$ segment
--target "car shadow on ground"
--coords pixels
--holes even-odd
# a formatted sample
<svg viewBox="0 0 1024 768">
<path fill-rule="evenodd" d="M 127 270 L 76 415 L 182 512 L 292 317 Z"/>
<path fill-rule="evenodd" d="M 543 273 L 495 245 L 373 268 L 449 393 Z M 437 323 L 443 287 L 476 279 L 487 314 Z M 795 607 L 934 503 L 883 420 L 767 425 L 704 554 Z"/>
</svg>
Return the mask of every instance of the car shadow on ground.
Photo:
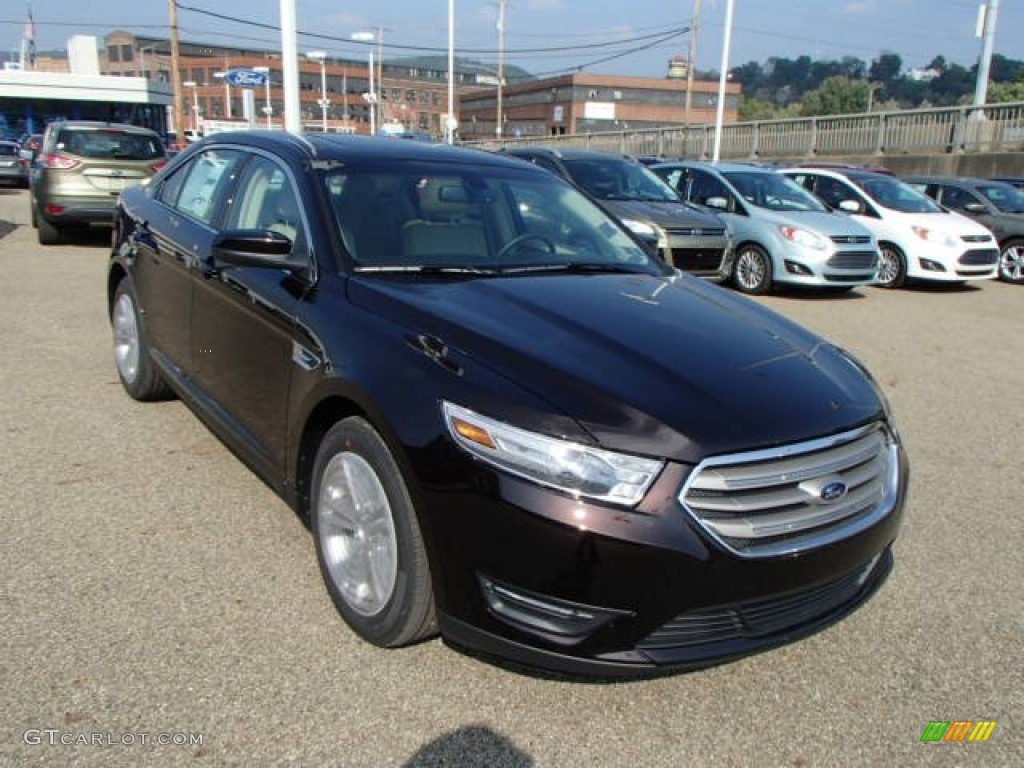
<svg viewBox="0 0 1024 768">
<path fill-rule="evenodd" d="M 983 284 L 989 281 L 955 282 L 950 283 L 931 281 L 908 281 L 901 290 L 924 294 L 944 294 L 974 293 L 983 289 Z"/>
<path fill-rule="evenodd" d="M 66 234 L 62 241 L 62 245 L 71 245 L 87 247 L 100 247 L 108 249 L 111 247 L 111 240 L 112 232 L 111 228 L 98 226 L 80 229 Z"/>
<path fill-rule="evenodd" d="M 403 764 L 403 768 L 431 768 L 443 766 L 458 766 L 462 768 L 493 768 L 498 765 L 507 768 L 533 768 L 535 761 L 506 737 L 483 725 L 468 725 L 443 735 L 425 745 Z"/>
<path fill-rule="evenodd" d="M 866 299 L 865 292 L 875 289 L 868 287 L 850 289 L 840 288 L 823 288 L 819 287 L 813 288 L 781 285 L 774 288 L 771 295 L 778 298 L 806 301 L 856 301 Z"/>
</svg>

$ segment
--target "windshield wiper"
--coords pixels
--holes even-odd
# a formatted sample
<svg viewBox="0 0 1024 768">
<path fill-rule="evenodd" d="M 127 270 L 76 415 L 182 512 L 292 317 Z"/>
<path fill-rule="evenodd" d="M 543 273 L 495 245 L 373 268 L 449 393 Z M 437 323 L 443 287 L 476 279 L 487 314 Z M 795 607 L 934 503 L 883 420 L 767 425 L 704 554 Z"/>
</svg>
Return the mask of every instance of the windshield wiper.
<svg viewBox="0 0 1024 768">
<path fill-rule="evenodd" d="M 414 265 L 364 265 L 355 267 L 354 271 L 358 273 L 401 274 L 445 274 L 468 275 L 493 275 L 500 274 L 499 270 L 487 268 L 450 266 Z"/>
<path fill-rule="evenodd" d="M 568 262 L 557 264 L 545 264 L 505 267 L 500 270 L 501 274 L 567 273 L 607 273 L 630 274 L 647 274 L 646 270 L 638 269 L 636 265 L 631 266 L 601 262 Z"/>
</svg>

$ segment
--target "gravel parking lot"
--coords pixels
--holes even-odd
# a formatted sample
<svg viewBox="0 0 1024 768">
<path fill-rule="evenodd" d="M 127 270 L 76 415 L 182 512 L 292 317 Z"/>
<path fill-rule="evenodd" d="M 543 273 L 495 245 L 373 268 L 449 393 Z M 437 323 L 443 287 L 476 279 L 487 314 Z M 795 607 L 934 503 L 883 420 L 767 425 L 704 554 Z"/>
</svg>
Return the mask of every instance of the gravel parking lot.
<svg viewBox="0 0 1024 768">
<path fill-rule="evenodd" d="M 848 619 L 800 643 L 717 668 L 645 682 L 594 684 L 536 678 L 461 654 L 437 640 L 399 651 L 380 651 L 358 641 L 339 618 L 322 586 L 309 533 L 296 517 L 178 402 L 142 406 L 122 394 L 111 358 L 103 290 L 108 241 L 102 234 L 82 245 L 41 248 L 28 222 L 27 191 L 0 190 L 0 220 L 19 225 L 0 239 L 5 288 L 0 307 L 0 490 L 2 585 L 0 592 L 0 765 L 185 765 L 500 766 L 680 766 L 1024 765 L 1024 649 L 1021 462 L 1024 457 L 1024 335 L 1021 330 L 1024 288 L 995 283 L 951 289 L 859 290 L 838 298 L 795 293 L 761 300 L 854 352 L 870 367 L 889 395 L 913 463 L 911 493 L 893 575 L 878 595 Z M 996 720 L 987 743 L 920 743 L 923 730 L 933 720 Z"/>
</svg>

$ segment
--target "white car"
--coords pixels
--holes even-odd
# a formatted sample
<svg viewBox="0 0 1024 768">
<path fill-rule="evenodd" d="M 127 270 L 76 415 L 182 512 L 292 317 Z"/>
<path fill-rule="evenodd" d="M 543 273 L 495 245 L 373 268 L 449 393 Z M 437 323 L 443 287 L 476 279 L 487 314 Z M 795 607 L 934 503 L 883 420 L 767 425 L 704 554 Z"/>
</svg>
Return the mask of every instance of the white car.
<svg viewBox="0 0 1024 768">
<path fill-rule="evenodd" d="M 831 209 L 845 211 L 876 235 L 882 257 L 878 278 L 879 286 L 893 288 L 902 286 L 907 279 L 953 282 L 996 278 L 999 259 L 999 247 L 991 231 L 971 219 L 946 209 L 927 196 L 893 176 L 862 169 L 799 167 L 780 171 L 822 199 Z"/>
</svg>

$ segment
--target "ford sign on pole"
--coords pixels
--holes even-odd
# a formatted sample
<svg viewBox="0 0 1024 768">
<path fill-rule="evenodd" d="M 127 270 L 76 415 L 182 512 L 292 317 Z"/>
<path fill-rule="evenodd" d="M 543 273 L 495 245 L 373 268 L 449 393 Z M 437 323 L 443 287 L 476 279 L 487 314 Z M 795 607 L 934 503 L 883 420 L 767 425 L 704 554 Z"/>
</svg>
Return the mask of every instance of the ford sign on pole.
<svg viewBox="0 0 1024 768">
<path fill-rule="evenodd" d="M 233 86 L 244 88 L 252 88 L 264 86 L 268 83 L 269 73 L 256 71 L 252 69 L 237 68 L 229 70 L 226 76 L 226 80 Z"/>
</svg>

